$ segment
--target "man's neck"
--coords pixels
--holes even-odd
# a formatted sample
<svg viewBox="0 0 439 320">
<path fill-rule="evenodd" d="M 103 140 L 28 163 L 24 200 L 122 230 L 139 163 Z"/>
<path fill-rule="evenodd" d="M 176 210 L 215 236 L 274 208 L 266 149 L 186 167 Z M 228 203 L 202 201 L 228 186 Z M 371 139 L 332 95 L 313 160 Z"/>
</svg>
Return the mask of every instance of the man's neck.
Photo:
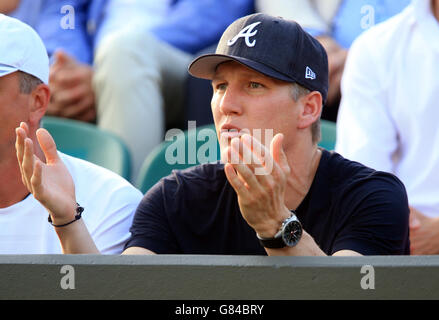
<svg viewBox="0 0 439 320">
<path fill-rule="evenodd" d="M 321 154 L 321 150 L 320 150 L 314 146 L 298 151 L 290 152 L 290 154 L 302 154 L 300 158 L 288 156 L 291 173 L 287 181 L 287 185 L 285 193 L 285 203 L 289 210 L 293 210 L 297 208 L 306 196 L 312 184 L 320 162 Z"/>
</svg>

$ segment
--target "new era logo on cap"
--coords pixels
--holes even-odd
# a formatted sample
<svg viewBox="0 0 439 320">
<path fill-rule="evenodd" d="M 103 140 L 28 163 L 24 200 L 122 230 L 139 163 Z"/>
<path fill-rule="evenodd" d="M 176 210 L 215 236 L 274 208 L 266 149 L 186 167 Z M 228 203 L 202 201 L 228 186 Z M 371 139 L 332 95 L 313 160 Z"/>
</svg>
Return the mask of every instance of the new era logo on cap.
<svg viewBox="0 0 439 320">
<path fill-rule="evenodd" d="M 312 69 L 307 66 L 306 65 L 305 78 L 308 79 L 314 80 L 316 78 L 316 74 L 312 71 Z"/>
</svg>

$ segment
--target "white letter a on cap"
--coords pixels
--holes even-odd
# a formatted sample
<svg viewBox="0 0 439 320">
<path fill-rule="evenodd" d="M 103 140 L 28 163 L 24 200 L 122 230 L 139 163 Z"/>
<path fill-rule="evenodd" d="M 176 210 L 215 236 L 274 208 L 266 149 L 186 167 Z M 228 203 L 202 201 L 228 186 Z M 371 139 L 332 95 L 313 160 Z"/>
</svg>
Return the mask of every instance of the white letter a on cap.
<svg viewBox="0 0 439 320">
<path fill-rule="evenodd" d="M 262 22 L 256 22 L 254 23 L 249 25 L 244 28 L 232 39 L 228 40 L 227 45 L 231 46 L 236 43 L 236 42 L 239 38 L 243 37 L 245 38 L 245 42 L 248 47 L 252 47 L 255 46 L 256 40 L 251 41 L 250 43 L 250 37 L 255 36 L 258 30 L 253 30 L 257 25 L 261 23 Z"/>
</svg>

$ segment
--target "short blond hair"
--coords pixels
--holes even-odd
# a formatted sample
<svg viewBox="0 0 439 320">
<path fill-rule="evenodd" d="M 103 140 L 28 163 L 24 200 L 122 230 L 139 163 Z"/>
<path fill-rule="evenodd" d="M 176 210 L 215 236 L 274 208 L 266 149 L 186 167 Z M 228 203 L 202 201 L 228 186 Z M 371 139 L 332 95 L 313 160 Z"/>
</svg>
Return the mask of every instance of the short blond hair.
<svg viewBox="0 0 439 320">
<path fill-rule="evenodd" d="M 302 97 L 312 92 L 308 89 L 304 87 L 297 83 L 292 83 L 292 89 L 291 94 L 292 92 L 292 97 L 296 103 L 301 97 Z M 312 138 L 312 142 L 316 144 L 320 141 L 321 137 L 320 122 L 320 117 L 312 124 L 311 128 Z"/>
<path fill-rule="evenodd" d="M 43 81 L 42 81 L 36 77 L 27 73 L 20 71 L 18 71 L 20 93 L 26 94 L 30 94 L 38 85 L 43 84 Z"/>
</svg>

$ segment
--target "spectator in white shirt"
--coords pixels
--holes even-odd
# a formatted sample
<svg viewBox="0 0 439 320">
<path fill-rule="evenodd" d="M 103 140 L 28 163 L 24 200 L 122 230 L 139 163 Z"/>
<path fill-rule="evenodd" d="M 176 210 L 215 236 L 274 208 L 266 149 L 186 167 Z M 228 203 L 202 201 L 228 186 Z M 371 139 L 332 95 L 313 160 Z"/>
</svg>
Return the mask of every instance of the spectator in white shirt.
<svg viewBox="0 0 439 320">
<path fill-rule="evenodd" d="M 411 208 L 410 230 L 411 254 L 439 254 L 439 125 L 439 0 L 414 0 L 402 13 L 370 29 L 356 39 L 350 49 L 342 81 L 342 98 L 337 121 L 337 136 L 336 151 L 349 159 L 358 161 L 375 169 L 394 173 L 402 180 L 406 187 Z"/>
<path fill-rule="evenodd" d="M 63 252 L 78 253 L 81 248 L 58 241 L 63 238 L 67 227 L 74 234 L 81 238 L 90 237 L 96 245 L 96 250 L 106 254 L 120 254 L 130 235 L 129 228 L 132 222 L 134 212 L 142 197 L 142 193 L 117 174 L 88 162 L 58 152 L 49 157 L 44 143 L 49 136 L 46 130 L 39 128 L 41 119 L 45 114 L 50 97 L 49 78 L 49 59 L 42 40 L 32 28 L 19 20 L 0 14 L 0 178 L 0 254 L 59 254 Z M 29 181 L 22 179 L 20 166 L 17 160 L 24 156 L 23 150 L 16 151 L 14 144 L 20 142 L 28 146 L 39 160 L 42 176 L 47 177 L 47 168 L 51 168 L 57 177 L 64 180 L 64 175 L 59 173 L 59 169 L 67 170 L 73 178 L 73 182 L 57 189 L 55 193 L 70 201 L 70 207 L 63 207 L 62 211 L 68 213 L 67 219 L 62 219 L 48 212 L 45 208 L 29 191 Z M 73 192 L 75 199 L 65 196 L 68 191 Z M 81 208 L 85 209 L 82 216 Z M 43 188 L 51 187 L 46 184 Z"/>
</svg>

